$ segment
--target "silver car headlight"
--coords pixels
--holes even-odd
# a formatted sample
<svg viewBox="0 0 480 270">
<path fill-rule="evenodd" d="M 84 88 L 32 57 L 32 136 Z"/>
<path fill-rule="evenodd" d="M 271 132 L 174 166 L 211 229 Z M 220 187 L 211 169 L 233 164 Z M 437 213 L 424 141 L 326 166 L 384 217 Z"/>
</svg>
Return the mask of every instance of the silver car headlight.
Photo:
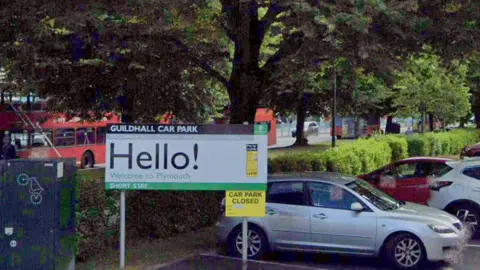
<svg viewBox="0 0 480 270">
<path fill-rule="evenodd" d="M 451 228 L 447 226 L 443 225 L 441 225 L 429 224 L 428 227 L 432 230 L 437 233 L 443 234 L 454 233 L 454 230 Z"/>
</svg>

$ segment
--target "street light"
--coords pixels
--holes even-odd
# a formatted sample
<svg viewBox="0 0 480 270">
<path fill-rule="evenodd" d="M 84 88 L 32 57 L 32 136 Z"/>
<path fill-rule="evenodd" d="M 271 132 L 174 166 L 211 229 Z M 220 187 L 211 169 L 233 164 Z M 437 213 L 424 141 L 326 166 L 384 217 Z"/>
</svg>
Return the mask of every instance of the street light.
<svg viewBox="0 0 480 270">
<path fill-rule="evenodd" d="M 334 74 L 333 78 L 334 82 L 333 89 L 333 97 L 332 116 L 331 124 L 332 128 L 332 147 L 333 149 L 336 145 L 336 105 L 337 79 L 336 70 L 334 67 Z"/>
</svg>

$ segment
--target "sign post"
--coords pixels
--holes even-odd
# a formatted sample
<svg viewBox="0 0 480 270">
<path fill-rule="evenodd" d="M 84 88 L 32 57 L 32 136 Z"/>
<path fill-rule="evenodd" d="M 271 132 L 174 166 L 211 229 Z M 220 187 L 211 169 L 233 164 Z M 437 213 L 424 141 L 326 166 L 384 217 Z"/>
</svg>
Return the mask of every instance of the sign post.
<svg viewBox="0 0 480 270">
<path fill-rule="evenodd" d="M 267 161 L 268 129 L 266 125 L 172 125 L 150 124 L 108 124 L 107 129 L 107 138 L 105 182 L 106 189 L 116 189 L 121 191 L 120 208 L 120 268 L 125 268 L 125 213 L 126 205 L 125 190 L 210 190 L 214 191 L 223 190 L 227 191 L 226 216 L 243 216 L 242 227 L 242 236 L 244 244 L 241 249 L 245 268 L 248 257 L 248 222 L 247 217 L 265 215 L 265 194 L 267 178 Z"/>
</svg>

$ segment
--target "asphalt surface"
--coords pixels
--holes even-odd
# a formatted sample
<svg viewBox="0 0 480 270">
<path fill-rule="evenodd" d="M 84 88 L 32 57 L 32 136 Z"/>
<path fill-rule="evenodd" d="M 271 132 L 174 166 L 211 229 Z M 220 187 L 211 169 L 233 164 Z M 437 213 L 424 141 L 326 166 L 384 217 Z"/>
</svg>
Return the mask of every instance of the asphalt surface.
<svg viewBox="0 0 480 270">
<path fill-rule="evenodd" d="M 379 258 L 358 257 L 321 254 L 283 253 L 277 253 L 265 261 L 251 261 L 247 264 L 249 270 L 269 269 L 274 270 L 285 270 L 289 269 L 294 270 L 310 269 L 341 270 L 374 270 L 379 269 L 386 270 L 391 268 Z M 166 265 L 160 266 L 153 269 L 164 270 L 197 269 L 207 270 L 228 269 L 242 269 L 242 264 L 241 260 L 234 258 L 230 258 L 219 255 L 209 254 L 205 255 L 195 256 Z M 480 240 L 473 240 L 465 248 L 462 254 L 453 259 L 452 263 L 430 263 L 425 265 L 422 269 L 429 270 L 467 270 L 480 269 Z"/>
</svg>

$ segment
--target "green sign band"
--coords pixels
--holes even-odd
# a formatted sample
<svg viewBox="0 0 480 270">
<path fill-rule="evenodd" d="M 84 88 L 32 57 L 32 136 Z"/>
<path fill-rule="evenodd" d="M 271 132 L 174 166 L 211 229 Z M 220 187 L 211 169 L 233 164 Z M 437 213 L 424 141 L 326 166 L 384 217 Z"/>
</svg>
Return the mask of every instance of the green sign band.
<svg viewBox="0 0 480 270">
<path fill-rule="evenodd" d="M 266 190 L 266 184 L 256 183 L 161 183 L 139 182 L 108 182 L 104 184 L 106 189 L 125 190 L 208 190 L 212 191 L 233 190 L 259 190 L 263 191 Z"/>
</svg>

